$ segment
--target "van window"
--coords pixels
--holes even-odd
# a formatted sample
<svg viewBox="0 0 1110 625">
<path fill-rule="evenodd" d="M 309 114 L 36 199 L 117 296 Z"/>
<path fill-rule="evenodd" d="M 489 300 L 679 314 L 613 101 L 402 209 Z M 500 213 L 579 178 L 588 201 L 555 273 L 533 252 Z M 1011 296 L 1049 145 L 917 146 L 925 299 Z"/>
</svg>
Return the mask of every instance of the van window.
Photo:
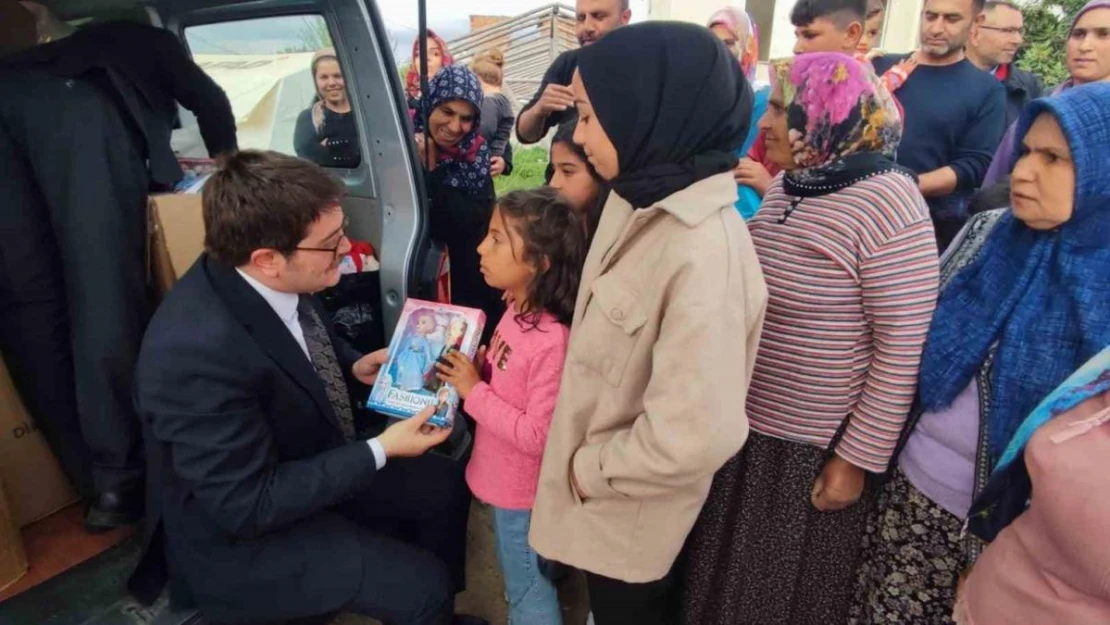
<svg viewBox="0 0 1110 625">
<path fill-rule="evenodd" d="M 296 15 L 217 23 L 185 28 L 185 38 L 194 59 L 228 94 L 236 118 L 240 148 L 272 150 L 309 159 L 325 167 L 347 169 L 357 168 L 361 161 L 357 128 L 342 68 L 333 48 L 332 36 L 325 19 L 319 15 Z M 181 156 L 203 156 L 203 146 L 193 120 L 183 119 L 183 129 L 175 138 L 175 148 Z"/>
</svg>

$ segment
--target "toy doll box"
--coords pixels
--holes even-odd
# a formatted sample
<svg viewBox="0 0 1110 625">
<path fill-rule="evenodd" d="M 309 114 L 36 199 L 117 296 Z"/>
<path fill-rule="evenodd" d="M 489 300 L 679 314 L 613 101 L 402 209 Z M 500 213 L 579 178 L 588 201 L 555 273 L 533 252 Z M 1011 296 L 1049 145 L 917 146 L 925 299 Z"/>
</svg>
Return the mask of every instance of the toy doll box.
<svg viewBox="0 0 1110 625">
<path fill-rule="evenodd" d="M 485 314 L 479 310 L 412 299 L 408 299 L 405 304 L 389 348 L 390 357 L 380 373 L 367 404 L 370 409 L 396 418 L 410 418 L 434 403 L 439 407 L 429 423 L 442 427 L 450 427 L 458 411 L 459 395 L 454 387 L 438 380 L 435 363 L 450 350 L 458 350 L 471 359 L 475 357 L 485 324 Z"/>
</svg>

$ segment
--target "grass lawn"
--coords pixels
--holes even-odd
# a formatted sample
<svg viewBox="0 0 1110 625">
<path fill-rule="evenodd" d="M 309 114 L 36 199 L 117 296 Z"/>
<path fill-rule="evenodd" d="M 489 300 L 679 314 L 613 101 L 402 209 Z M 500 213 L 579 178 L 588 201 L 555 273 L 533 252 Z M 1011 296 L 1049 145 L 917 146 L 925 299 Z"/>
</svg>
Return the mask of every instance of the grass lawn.
<svg viewBox="0 0 1110 625">
<path fill-rule="evenodd" d="M 516 150 L 513 155 L 514 167 L 512 175 L 508 176 L 499 176 L 494 179 L 496 193 L 499 196 L 510 191 L 535 188 L 544 185 L 545 172 L 548 161 L 548 153 L 542 146 Z"/>
</svg>

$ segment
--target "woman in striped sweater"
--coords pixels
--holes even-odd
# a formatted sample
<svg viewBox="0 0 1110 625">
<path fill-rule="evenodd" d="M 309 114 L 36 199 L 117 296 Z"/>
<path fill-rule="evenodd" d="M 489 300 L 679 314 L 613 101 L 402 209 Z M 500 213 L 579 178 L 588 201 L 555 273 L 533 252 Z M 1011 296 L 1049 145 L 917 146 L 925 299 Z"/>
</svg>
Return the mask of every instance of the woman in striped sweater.
<svg viewBox="0 0 1110 625">
<path fill-rule="evenodd" d="M 843 54 L 815 53 L 773 64 L 770 107 L 760 123 L 767 136 L 767 150 L 787 170 L 774 181 L 759 212 L 749 223 L 771 295 L 747 407 L 752 433 L 745 449 L 717 474 L 710 496 L 688 545 L 684 617 L 688 624 L 810 625 L 844 622 L 866 514 L 865 475 L 885 472 L 913 400 L 922 348 L 936 302 L 938 280 L 937 251 L 928 211 L 913 174 L 893 163 L 903 126 L 893 99 L 870 70 Z"/>
</svg>

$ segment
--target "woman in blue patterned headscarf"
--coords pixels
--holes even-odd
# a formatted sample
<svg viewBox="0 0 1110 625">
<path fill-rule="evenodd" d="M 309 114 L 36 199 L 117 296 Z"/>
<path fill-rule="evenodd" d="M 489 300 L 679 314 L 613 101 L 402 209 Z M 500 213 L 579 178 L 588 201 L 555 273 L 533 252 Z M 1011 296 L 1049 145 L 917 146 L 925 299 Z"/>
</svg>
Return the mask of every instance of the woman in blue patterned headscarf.
<svg viewBox="0 0 1110 625">
<path fill-rule="evenodd" d="M 982 495 L 992 471 L 1008 461 L 1003 455 L 1026 416 L 1074 371 L 1110 344 L 1110 176 L 1110 84 L 1098 83 L 1077 87 L 1030 104 L 1016 123 L 1019 155 L 1012 177 L 1011 208 L 977 215 L 957 238 L 942 264 L 942 290 L 922 359 L 918 395 L 923 413 L 913 428 L 870 528 L 857 600 L 861 613 L 854 623 L 886 623 L 897 617 L 907 624 L 940 622 L 947 617 L 955 597 L 956 576 L 977 557 L 978 543 L 964 541 L 962 530 L 974 497 Z M 923 615 L 921 620 L 902 618 L 909 613 Z"/>
<path fill-rule="evenodd" d="M 426 108 L 416 116 L 417 144 L 421 154 L 422 164 L 433 177 L 441 179 L 443 183 L 477 197 L 492 194 L 489 149 L 480 132 L 480 116 L 483 94 L 479 80 L 471 70 L 462 66 L 452 65 L 444 68 L 430 80 L 428 96 L 421 102 Z"/>
<path fill-rule="evenodd" d="M 431 238 L 446 246 L 450 260 L 450 303 L 483 310 L 486 314 L 487 336 L 496 326 L 504 309 L 500 295 L 486 284 L 481 274 L 477 248 L 486 234 L 494 202 L 494 192 L 490 168 L 490 150 L 480 132 L 480 115 L 483 93 L 477 76 L 467 67 L 449 64 L 430 80 L 428 92 L 415 116 L 416 144 L 424 169 L 430 208 Z"/>
</svg>

